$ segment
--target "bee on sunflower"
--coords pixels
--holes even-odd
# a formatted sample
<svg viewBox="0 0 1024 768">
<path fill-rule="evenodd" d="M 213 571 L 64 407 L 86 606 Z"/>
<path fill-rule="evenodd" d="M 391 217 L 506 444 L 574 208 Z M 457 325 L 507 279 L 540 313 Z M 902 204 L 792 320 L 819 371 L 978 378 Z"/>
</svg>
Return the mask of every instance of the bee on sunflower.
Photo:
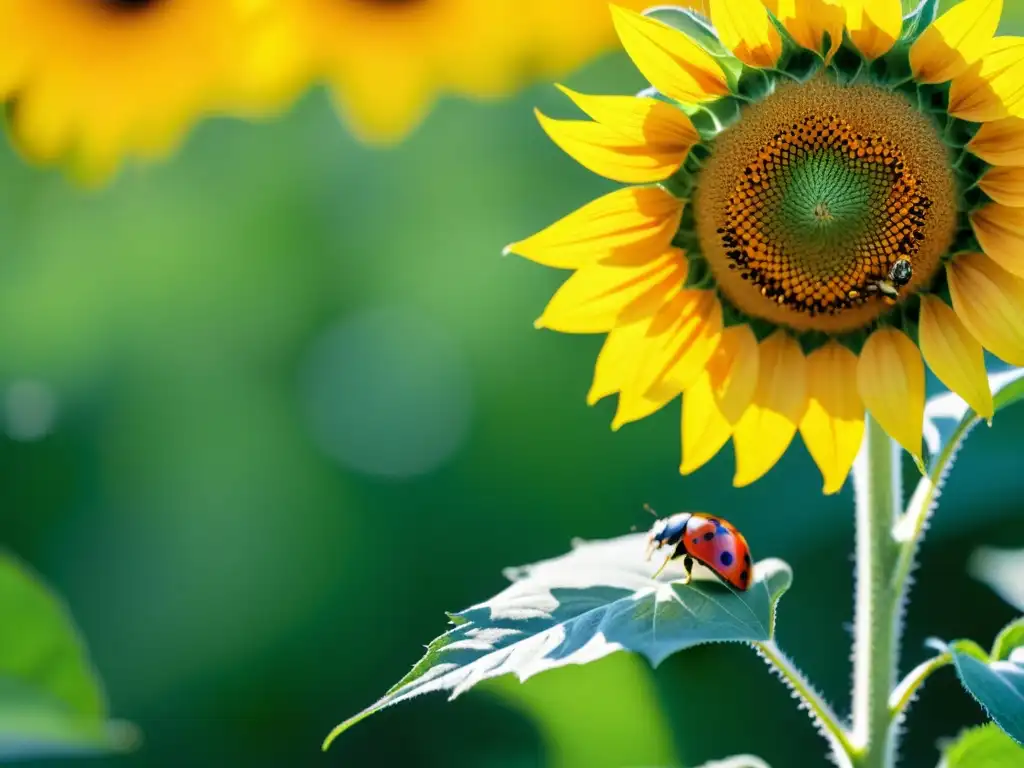
<svg viewBox="0 0 1024 768">
<path fill-rule="evenodd" d="M 963 0 L 939 17 L 936 0 L 925 0 L 905 18 L 899 0 L 709 0 L 710 20 L 689 11 L 661 9 L 644 15 L 612 5 L 613 22 L 626 52 L 653 87 L 639 96 L 595 96 L 562 89 L 589 120 L 538 119 L 552 140 L 583 167 L 627 186 L 589 204 L 506 250 L 548 267 L 574 270 L 535 325 L 562 332 L 608 334 L 596 364 L 589 403 L 618 394 L 614 429 L 656 413 L 682 393 L 682 473 L 693 473 L 732 440 L 736 457 L 735 486 L 748 485 L 770 471 L 799 433 L 823 475 L 825 494 L 841 490 L 862 443 L 866 412 L 921 463 L 926 361 L 935 376 L 988 419 L 994 415 L 983 350 L 1015 365 L 1024 365 L 1024 88 L 1024 39 L 996 37 L 1003 0 Z"/>
</svg>

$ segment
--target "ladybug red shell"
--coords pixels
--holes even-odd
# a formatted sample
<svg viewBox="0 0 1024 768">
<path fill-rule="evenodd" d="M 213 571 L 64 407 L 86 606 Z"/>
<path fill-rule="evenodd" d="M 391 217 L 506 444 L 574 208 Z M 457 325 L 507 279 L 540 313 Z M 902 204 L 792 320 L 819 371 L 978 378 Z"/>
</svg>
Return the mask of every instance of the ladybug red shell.
<svg viewBox="0 0 1024 768">
<path fill-rule="evenodd" d="M 748 544 L 742 534 L 731 524 L 723 519 L 700 513 L 680 513 L 655 523 L 648 536 L 648 559 L 654 551 L 668 546 L 674 549 L 664 563 L 683 557 L 688 581 L 694 560 L 707 567 L 724 582 L 740 591 L 746 591 L 754 578 L 752 561 Z"/>
</svg>

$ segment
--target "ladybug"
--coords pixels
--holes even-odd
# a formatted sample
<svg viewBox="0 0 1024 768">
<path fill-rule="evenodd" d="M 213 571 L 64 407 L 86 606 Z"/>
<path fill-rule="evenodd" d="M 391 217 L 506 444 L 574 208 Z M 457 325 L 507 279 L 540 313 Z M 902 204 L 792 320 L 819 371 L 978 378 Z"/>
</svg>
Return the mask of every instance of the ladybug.
<svg viewBox="0 0 1024 768">
<path fill-rule="evenodd" d="M 690 580 L 694 560 L 709 568 L 721 581 L 740 591 L 746 591 L 753 580 L 753 566 L 748 545 L 741 533 L 728 521 L 701 513 L 684 512 L 658 521 L 653 525 L 648 536 L 647 560 L 656 551 L 668 546 L 674 548 L 653 578 L 657 577 L 671 560 L 682 557 L 686 574 L 685 584 Z"/>
</svg>

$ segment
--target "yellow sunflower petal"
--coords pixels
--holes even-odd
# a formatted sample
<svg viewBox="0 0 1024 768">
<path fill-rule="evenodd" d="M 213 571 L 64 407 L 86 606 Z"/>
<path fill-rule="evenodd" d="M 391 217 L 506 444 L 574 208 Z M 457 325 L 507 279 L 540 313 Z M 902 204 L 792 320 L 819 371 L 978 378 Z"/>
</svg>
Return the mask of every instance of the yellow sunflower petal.
<svg viewBox="0 0 1024 768">
<path fill-rule="evenodd" d="M 1000 166 L 1024 166 L 1024 117 L 1010 117 L 983 124 L 967 147 L 969 151 L 989 164 Z"/>
<path fill-rule="evenodd" d="M 690 474 L 709 462 L 726 443 L 752 399 L 757 385 L 760 358 L 756 338 L 748 325 L 739 325 L 724 329 L 719 345 L 700 377 L 684 394 L 681 425 L 682 455 L 681 474 Z"/>
<path fill-rule="evenodd" d="M 691 387 L 684 392 L 682 403 L 681 426 L 682 458 L 680 472 L 685 475 L 690 474 L 702 467 L 715 456 L 727 442 L 732 433 L 732 426 L 719 409 L 715 400 L 710 373 L 706 370 Z"/>
<path fill-rule="evenodd" d="M 782 23 L 798 44 L 806 48 L 821 53 L 825 43 L 825 35 L 828 34 L 829 50 L 824 54 L 829 61 L 842 43 L 846 14 L 838 0 L 765 0 L 765 5 Z"/>
<path fill-rule="evenodd" d="M 734 485 L 738 487 L 749 485 L 761 477 L 777 463 L 791 443 L 807 409 L 807 379 L 806 360 L 798 344 L 787 332 L 779 330 L 759 345 L 759 370 L 757 384 L 751 403 L 737 424 L 733 436 L 737 464 Z"/>
<path fill-rule="evenodd" d="M 576 120 L 558 120 L 550 118 L 536 110 L 536 117 L 544 130 L 554 143 L 581 165 L 594 173 L 619 182 L 640 184 L 662 181 L 678 170 L 689 150 L 689 146 L 663 148 L 624 138 L 621 134 L 603 124 Z"/>
<path fill-rule="evenodd" d="M 723 71 L 712 57 L 684 34 L 654 19 L 612 4 L 611 11 L 615 29 L 626 51 L 639 70 L 658 91 L 676 100 L 687 103 L 701 103 L 729 94 L 729 88 Z"/>
<path fill-rule="evenodd" d="M 922 294 L 919 330 L 919 339 L 921 351 L 931 370 L 950 390 L 957 393 L 980 415 L 990 420 L 994 414 L 994 405 L 986 370 L 982 346 L 964 325 L 953 310 L 942 299 Z"/>
<path fill-rule="evenodd" d="M 632 187 L 615 191 L 590 203 L 529 238 L 508 246 L 505 253 L 515 253 L 530 260 L 550 267 L 573 269 L 602 260 L 612 260 L 623 263 L 642 261 L 665 252 L 678 229 L 684 204 L 659 187 Z"/>
<path fill-rule="evenodd" d="M 586 114 L 593 120 L 620 134 L 623 138 L 641 144 L 662 148 L 690 148 L 699 141 L 699 135 L 688 116 L 679 109 L 663 101 L 651 98 L 627 96 L 598 96 L 581 94 L 559 84 L 559 89 L 564 93 Z"/>
<path fill-rule="evenodd" d="M 1024 167 L 994 167 L 987 172 L 980 182 L 981 189 L 999 204 L 1016 208 L 1024 207 Z"/>
<path fill-rule="evenodd" d="M 625 266 L 612 266 L 596 263 L 585 266 L 576 271 L 555 294 L 542 315 L 535 323 L 535 327 L 570 333 L 596 333 L 605 332 L 654 314 L 681 290 L 688 271 L 688 262 L 683 251 L 671 248 L 668 252 L 644 264 Z"/>
<path fill-rule="evenodd" d="M 74 126 L 61 113 L 59 102 L 60 95 L 52 93 L 45 89 L 38 87 L 18 96 L 18 100 L 11 103 L 8 112 L 11 137 L 18 150 L 32 162 L 43 164 L 56 162 L 74 142 Z"/>
<path fill-rule="evenodd" d="M 946 82 L 961 74 L 987 52 L 999 24 L 1003 4 L 1002 0 L 965 0 L 955 5 L 925 30 L 912 47 L 910 53 L 910 63 L 917 81 L 927 83 L 941 83 Z"/>
<path fill-rule="evenodd" d="M 646 333 L 652 318 L 647 319 L 616 328 L 609 332 L 596 361 L 593 382 L 587 396 L 588 405 L 592 406 L 604 398 L 617 393 L 627 386 L 636 367 L 638 355 L 642 350 Z"/>
<path fill-rule="evenodd" d="M 666 406 L 680 394 L 680 389 L 667 386 L 660 386 L 646 392 L 642 392 L 632 387 L 625 388 L 619 395 L 618 407 L 612 423 L 612 430 L 617 431 L 627 424 L 642 420 L 656 413 Z"/>
<path fill-rule="evenodd" d="M 991 204 L 971 214 L 970 219 L 976 236 L 984 252 L 1006 270 L 1019 277 L 1024 277 L 1024 209 L 995 204 Z"/>
<path fill-rule="evenodd" d="M 691 385 L 705 368 L 720 341 L 723 324 L 722 306 L 714 292 L 702 290 L 683 290 L 672 302 L 667 303 L 655 317 L 647 331 L 647 344 L 631 385 L 636 392 L 646 393 L 665 384 L 680 392 Z"/>
<path fill-rule="evenodd" d="M 1011 274 L 983 254 L 961 254 L 947 268 L 947 276 L 954 310 L 962 322 L 985 348 L 1012 365 L 1024 366 L 1024 281 Z"/>
<path fill-rule="evenodd" d="M 988 52 L 981 60 L 953 79 L 949 96 L 949 114 L 962 119 L 977 122 L 989 122 L 1012 116 L 1024 116 L 1024 38 L 1014 37 L 1003 37 L 993 40 Z"/>
<path fill-rule="evenodd" d="M 618 408 L 611 427 L 616 430 L 627 424 L 649 416 L 671 401 L 700 374 L 717 346 L 721 334 L 722 318 L 721 306 L 714 294 L 708 291 L 683 291 L 662 306 L 657 314 L 611 331 L 598 358 L 593 384 L 587 400 L 591 404 L 610 394 L 619 393 Z"/>
<path fill-rule="evenodd" d="M 920 352 L 915 344 L 902 332 L 893 328 L 881 328 L 870 336 L 861 353 L 857 369 L 857 383 L 861 397 L 873 416 L 890 435 L 915 457 L 922 456 L 923 419 L 925 396 L 925 372 Z"/>
<path fill-rule="evenodd" d="M 864 430 L 864 405 L 857 390 L 856 375 L 858 362 L 855 354 L 845 347 L 833 341 L 807 357 L 808 405 L 806 413 L 800 423 L 800 432 L 812 457 L 822 473 L 824 480 L 823 492 L 827 495 L 838 493 L 842 488 L 849 474 L 862 442 Z"/>
<path fill-rule="evenodd" d="M 854 44 L 867 59 L 876 59 L 889 51 L 901 34 L 903 22 L 902 15 L 902 5 L 900 0 L 841 0 L 846 12 L 846 27 Z"/>
<path fill-rule="evenodd" d="M 710 14 L 712 23 L 717 31 L 722 42 L 739 59 L 750 66 L 765 68 L 773 67 L 777 63 L 782 51 L 782 43 L 780 35 L 773 25 L 761 0 L 710 0 Z"/>
</svg>

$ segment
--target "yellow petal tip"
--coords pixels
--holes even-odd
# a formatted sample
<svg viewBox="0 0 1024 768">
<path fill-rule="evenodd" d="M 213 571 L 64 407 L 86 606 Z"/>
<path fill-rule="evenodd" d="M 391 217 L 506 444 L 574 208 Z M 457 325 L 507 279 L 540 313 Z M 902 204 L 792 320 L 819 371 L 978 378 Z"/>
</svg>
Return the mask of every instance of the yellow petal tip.
<svg viewBox="0 0 1024 768">
<path fill-rule="evenodd" d="M 755 482 L 757 478 L 749 477 L 743 477 L 738 474 L 736 474 L 733 479 L 732 483 L 735 488 L 744 488 L 750 485 Z"/>
<path fill-rule="evenodd" d="M 837 486 L 833 485 L 825 484 L 822 491 L 823 495 L 828 496 L 833 496 L 838 494 L 842 490 L 843 484 Z"/>
</svg>

